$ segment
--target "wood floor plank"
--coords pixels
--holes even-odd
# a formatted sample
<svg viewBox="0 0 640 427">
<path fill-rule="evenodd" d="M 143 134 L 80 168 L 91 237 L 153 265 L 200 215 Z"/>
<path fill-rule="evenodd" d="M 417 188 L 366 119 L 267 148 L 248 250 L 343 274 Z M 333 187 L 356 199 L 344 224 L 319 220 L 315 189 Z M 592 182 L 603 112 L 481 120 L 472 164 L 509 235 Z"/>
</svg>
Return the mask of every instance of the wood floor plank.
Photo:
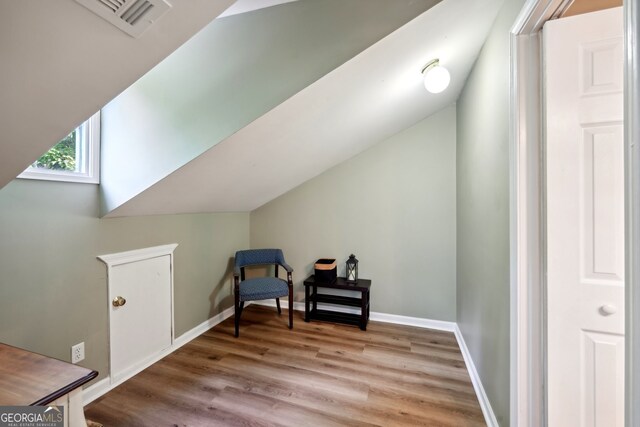
<svg viewBox="0 0 640 427">
<path fill-rule="evenodd" d="M 445 374 L 449 377 L 461 379 L 468 379 L 468 372 L 463 360 L 448 359 L 443 357 L 412 353 L 413 352 L 400 352 L 381 347 L 366 345 L 363 353 L 363 357 L 376 360 L 381 364 L 391 367 L 398 367 L 418 370 L 424 372 L 436 375 L 441 374 Z"/>
<path fill-rule="evenodd" d="M 359 426 L 366 427 L 376 425 L 345 416 L 338 411 L 327 412 L 298 405 L 276 398 L 234 388 L 228 387 L 212 402 L 213 406 L 219 405 L 224 408 L 230 408 L 239 413 L 246 412 L 249 406 L 252 412 L 260 413 L 265 418 L 273 420 L 280 424 L 295 427 L 309 425 L 317 425 L 319 419 L 325 427 Z"/>
<path fill-rule="evenodd" d="M 321 360 L 330 360 L 343 367 L 347 368 L 355 375 L 363 375 L 368 377 L 368 382 L 373 385 L 383 385 L 390 388 L 399 387 L 405 390 L 414 390 L 419 393 L 434 393 L 441 390 L 446 393 L 453 392 L 461 396 L 468 395 L 475 398 L 474 390 L 469 388 L 469 380 L 445 376 L 438 372 L 432 373 L 419 370 L 411 369 L 403 365 L 399 366 L 389 366 L 374 360 L 370 361 L 351 357 L 347 354 L 329 353 L 321 351 L 317 357 Z"/>
<path fill-rule="evenodd" d="M 287 312 L 278 315 L 275 309 L 252 305 L 244 309 L 238 338 L 234 337 L 233 318 L 228 319 L 103 396 L 85 408 L 87 419 L 109 426 L 406 426 L 485 426 L 481 411 L 453 333 L 398 325 L 370 322 L 366 332 L 354 327 L 321 322 L 305 323 L 296 312 L 293 331 L 287 328 Z"/>
<path fill-rule="evenodd" d="M 349 379 L 325 373 L 316 372 L 288 364 L 274 363 L 267 360 L 262 360 L 258 361 L 240 356 L 231 355 L 222 359 L 219 363 L 220 366 L 225 366 L 229 368 L 246 369 L 255 374 L 270 375 L 277 377 L 281 380 L 289 383 L 291 387 L 300 386 L 309 386 L 321 390 L 325 392 L 344 396 L 353 399 L 355 398 L 362 402 L 366 401 L 368 391 L 368 387 L 364 381 L 353 381 Z"/>
<path fill-rule="evenodd" d="M 412 343 L 411 346 L 411 352 L 420 354 L 436 356 L 439 355 L 443 356 L 447 358 L 463 361 L 463 357 L 457 345 L 453 346 L 449 345 L 434 344 Z"/>
<path fill-rule="evenodd" d="M 263 334 L 274 333 L 279 334 L 281 339 L 287 343 L 303 343 L 307 345 L 327 349 L 338 349 L 355 353 L 362 353 L 366 342 L 359 342 L 346 338 L 340 336 L 334 332 L 328 330 L 320 332 L 316 330 L 313 334 L 305 329 L 298 328 L 288 331 L 282 331 L 280 327 L 275 328 L 267 324 L 265 325 L 256 325 L 246 329 L 247 336 L 250 337 L 254 334 Z"/>
</svg>

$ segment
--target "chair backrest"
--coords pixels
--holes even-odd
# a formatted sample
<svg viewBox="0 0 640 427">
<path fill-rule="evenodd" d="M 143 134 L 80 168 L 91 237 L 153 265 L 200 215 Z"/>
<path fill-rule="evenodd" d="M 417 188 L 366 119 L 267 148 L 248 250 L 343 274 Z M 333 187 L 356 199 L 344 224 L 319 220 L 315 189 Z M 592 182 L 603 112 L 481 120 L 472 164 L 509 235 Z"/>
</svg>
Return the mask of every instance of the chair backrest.
<svg viewBox="0 0 640 427">
<path fill-rule="evenodd" d="M 246 266 L 273 264 L 285 264 L 284 256 L 281 249 L 257 249 L 253 250 L 245 250 L 237 251 L 235 255 L 235 266 L 238 268 L 243 268 Z"/>
</svg>

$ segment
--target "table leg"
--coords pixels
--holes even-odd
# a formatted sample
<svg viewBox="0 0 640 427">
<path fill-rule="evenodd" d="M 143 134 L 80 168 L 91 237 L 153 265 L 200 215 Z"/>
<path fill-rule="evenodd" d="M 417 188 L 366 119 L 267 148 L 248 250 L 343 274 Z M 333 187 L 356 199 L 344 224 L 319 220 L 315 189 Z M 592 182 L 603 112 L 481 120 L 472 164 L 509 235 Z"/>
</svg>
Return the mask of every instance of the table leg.
<svg viewBox="0 0 640 427">
<path fill-rule="evenodd" d="M 370 317 L 370 292 L 368 291 L 366 292 L 367 298 L 367 323 Z"/>
<path fill-rule="evenodd" d="M 367 292 L 363 291 L 361 293 L 361 312 L 360 329 L 364 331 L 366 331 L 367 321 Z"/>
<path fill-rule="evenodd" d="M 316 312 L 317 312 L 317 301 L 314 297 L 313 304 L 313 311 Z M 313 295 L 317 297 L 318 294 L 317 287 L 315 284 L 313 287 Z"/>
<path fill-rule="evenodd" d="M 310 320 L 310 297 L 309 292 L 310 286 L 305 285 L 305 322 L 309 322 Z"/>
</svg>

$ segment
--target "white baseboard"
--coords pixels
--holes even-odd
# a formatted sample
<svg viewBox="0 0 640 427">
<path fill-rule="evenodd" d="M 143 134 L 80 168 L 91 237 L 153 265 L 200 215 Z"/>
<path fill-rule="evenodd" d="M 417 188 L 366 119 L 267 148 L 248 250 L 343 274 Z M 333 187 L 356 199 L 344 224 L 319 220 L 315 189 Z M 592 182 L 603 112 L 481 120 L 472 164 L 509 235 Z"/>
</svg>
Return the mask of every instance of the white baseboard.
<svg viewBox="0 0 640 427">
<path fill-rule="evenodd" d="M 455 335 L 462 354 L 487 425 L 491 427 L 498 427 L 498 423 L 477 371 L 458 325 L 454 322 L 397 315 L 375 312 L 371 312 L 369 320 L 453 332 Z M 84 405 L 88 404 L 117 386 L 132 376 L 176 350 L 234 314 L 234 308 L 230 307 L 190 330 L 174 340 L 173 345 L 144 366 L 127 377 L 113 383 L 109 377 L 103 379 L 86 388 L 83 392 Z M 358 314 L 360 309 L 345 307 L 331 306 L 331 310 Z M 275 300 L 250 301 L 248 305 L 253 304 L 271 307 L 276 307 Z M 294 311 L 305 311 L 305 304 L 301 302 L 294 302 Z M 282 308 L 288 309 L 288 301 L 284 300 L 280 302 Z"/>
<path fill-rule="evenodd" d="M 388 323 L 398 324 L 445 331 L 454 332 L 456 327 L 456 323 L 452 322 L 405 316 L 376 312 L 370 312 L 370 320 Z M 355 314 L 360 314 L 360 308 L 343 307 L 332 305 L 328 306 L 324 304 L 318 304 L 319 308 L 329 307 L 334 311 Z M 261 300 L 252 302 L 253 304 L 272 307 L 276 306 L 275 300 Z M 294 310 L 299 311 L 305 311 L 305 304 L 302 302 L 294 302 Z M 288 308 L 288 301 L 281 301 L 282 308 Z"/>
<path fill-rule="evenodd" d="M 179 348 L 202 334 L 223 321 L 230 317 L 234 315 L 234 308 L 233 306 L 226 309 L 220 313 L 212 317 L 206 321 L 186 332 L 179 337 L 174 340 L 174 345 L 175 349 Z"/>
<path fill-rule="evenodd" d="M 113 388 L 110 381 L 110 377 L 106 377 L 101 380 L 94 383 L 83 390 L 83 405 L 86 406 L 87 405 L 99 397 L 105 394 Z"/>
<path fill-rule="evenodd" d="M 276 307 L 275 299 L 268 300 L 263 300 L 251 301 L 246 304 L 250 305 L 252 304 L 257 305 L 271 307 Z M 305 304 L 302 302 L 294 302 L 294 311 L 300 311 L 305 312 Z M 281 300 L 281 308 L 288 309 L 288 300 Z"/>
<path fill-rule="evenodd" d="M 144 363 L 137 365 L 114 381 L 109 377 L 103 379 L 95 383 L 83 390 L 83 403 L 85 406 L 135 375 L 181 347 L 200 335 L 233 315 L 234 308 L 230 307 L 181 335 L 181 336 L 174 339 L 172 345 L 158 354 L 147 359 Z"/>
<path fill-rule="evenodd" d="M 456 323 L 454 332 L 460 348 L 476 394 L 487 425 L 490 427 L 499 427 L 497 420 L 483 386 L 479 375 L 477 371 L 463 336 L 457 324 Z"/>
<path fill-rule="evenodd" d="M 370 320 L 389 323 L 412 326 L 431 329 L 451 332 L 455 331 L 456 326 L 455 322 L 435 320 L 431 319 L 413 317 L 389 314 L 385 313 L 373 312 L 370 315 Z"/>
</svg>

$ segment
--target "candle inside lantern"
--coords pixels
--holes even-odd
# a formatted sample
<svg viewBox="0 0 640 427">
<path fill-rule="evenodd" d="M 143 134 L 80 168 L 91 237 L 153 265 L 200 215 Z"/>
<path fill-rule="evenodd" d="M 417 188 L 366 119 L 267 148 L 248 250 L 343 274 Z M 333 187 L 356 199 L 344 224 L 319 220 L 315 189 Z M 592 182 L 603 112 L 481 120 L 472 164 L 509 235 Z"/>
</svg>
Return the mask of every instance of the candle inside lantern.
<svg viewBox="0 0 640 427">
<path fill-rule="evenodd" d="M 346 263 L 346 281 L 352 283 L 357 283 L 358 279 L 358 261 L 352 253 Z"/>
</svg>

